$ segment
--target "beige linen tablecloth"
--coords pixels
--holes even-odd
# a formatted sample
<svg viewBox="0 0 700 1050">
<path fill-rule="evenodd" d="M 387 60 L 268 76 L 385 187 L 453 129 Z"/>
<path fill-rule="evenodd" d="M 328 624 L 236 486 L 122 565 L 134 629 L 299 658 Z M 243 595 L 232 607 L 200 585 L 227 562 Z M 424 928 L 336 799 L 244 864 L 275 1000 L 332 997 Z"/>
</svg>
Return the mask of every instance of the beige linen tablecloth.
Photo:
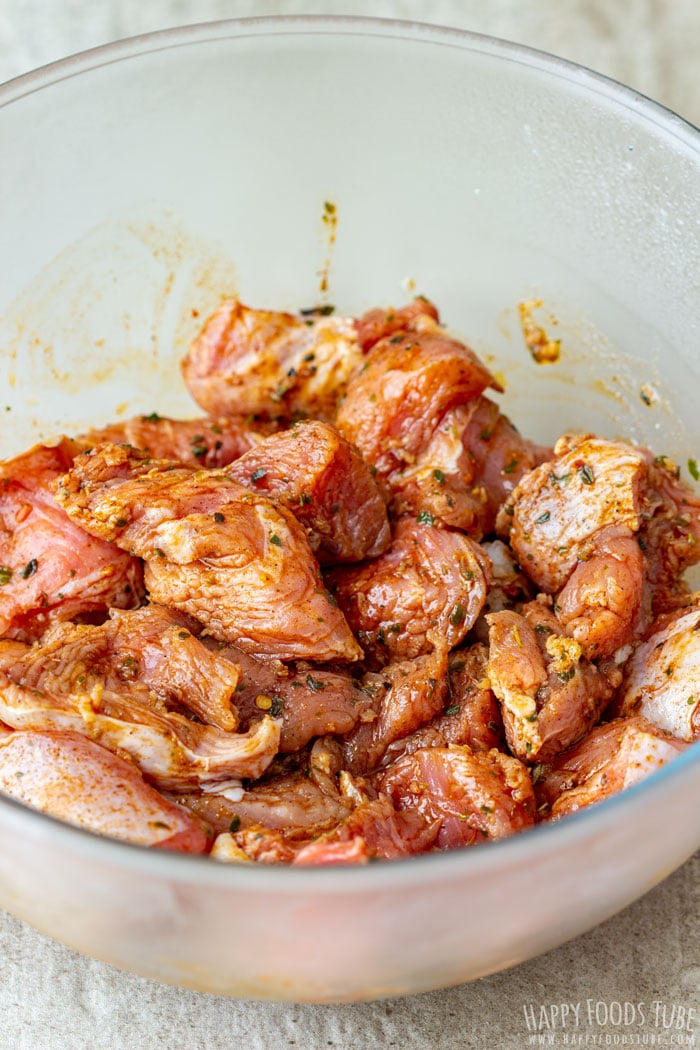
<svg viewBox="0 0 700 1050">
<path fill-rule="evenodd" d="M 0 913 L 0 1050 L 277 1050 L 283 1048 L 360 1050 L 499 1047 L 508 1050 L 530 1046 L 687 1046 L 700 1015 L 700 853 L 668 880 L 629 909 L 585 936 L 516 969 L 451 990 L 382 1003 L 333 1006 L 293 1005 L 234 1001 L 173 988 L 116 971 L 53 942 L 13 918 Z M 0 82 L 64 55 L 120 37 L 164 27 L 217 18 L 283 13 L 365 14 L 430 21 L 497 35 L 558 53 L 621 80 L 700 124 L 700 3 L 696 0 L 413 0 L 322 2 L 231 0 L 0 0 Z"/>
</svg>

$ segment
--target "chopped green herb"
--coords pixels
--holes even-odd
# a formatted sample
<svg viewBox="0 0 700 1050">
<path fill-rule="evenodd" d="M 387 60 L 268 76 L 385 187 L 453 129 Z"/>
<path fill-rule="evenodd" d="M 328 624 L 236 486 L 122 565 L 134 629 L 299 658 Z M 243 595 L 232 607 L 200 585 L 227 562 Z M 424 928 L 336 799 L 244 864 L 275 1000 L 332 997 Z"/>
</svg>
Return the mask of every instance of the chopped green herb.
<svg viewBox="0 0 700 1050">
<path fill-rule="evenodd" d="M 388 630 L 393 633 L 400 634 L 403 630 L 403 625 L 399 623 L 394 623 L 389 625 Z"/>
<path fill-rule="evenodd" d="M 551 471 L 548 473 L 548 477 L 553 484 L 561 485 L 566 486 L 571 478 L 571 474 L 569 473 L 559 476 L 558 476 Z"/>
<path fill-rule="evenodd" d="M 543 624 L 537 624 L 535 627 L 535 632 L 541 634 L 546 635 L 550 635 L 553 633 L 553 629 L 547 625 Z"/>
<path fill-rule="evenodd" d="M 551 516 L 549 511 L 546 511 L 538 517 L 535 521 L 536 524 L 541 524 L 546 522 L 550 520 L 550 516 Z"/>
<path fill-rule="evenodd" d="M 21 573 L 22 579 L 26 579 L 30 577 L 36 573 L 38 566 L 38 562 L 36 558 L 33 558 L 26 564 Z"/>
<path fill-rule="evenodd" d="M 225 521 L 225 517 L 223 513 L 218 511 L 213 514 L 213 518 L 216 523 L 222 523 Z"/>
<path fill-rule="evenodd" d="M 577 469 L 583 484 L 590 486 L 594 485 L 595 479 L 592 469 L 587 463 Z"/>
<path fill-rule="evenodd" d="M 436 519 L 434 515 L 428 511 L 423 510 L 419 512 L 417 518 L 417 522 L 421 524 L 433 526 L 435 523 Z"/>
<path fill-rule="evenodd" d="M 433 471 L 433 476 L 436 481 L 440 484 L 444 484 L 446 479 L 445 480 L 445 475 L 443 471 L 436 467 Z"/>
<path fill-rule="evenodd" d="M 178 632 L 178 637 L 182 639 L 187 639 L 190 635 L 190 633 L 186 630 L 183 629 Z"/>
<path fill-rule="evenodd" d="M 160 421 L 162 417 L 155 411 L 149 414 L 141 416 L 142 421 L 147 422 L 156 422 Z"/>
<path fill-rule="evenodd" d="M 13 570 L 6 566 L 0 566 L 0 586 L 6 585 L 12 578 L 13 574 Z"/>
<path fill-rule="evenodd" d="M 502 468 L 502 474 L 511 474 L 515 470 L 518 465 L 519 461 L 517 458 L 513 458 L 507 465 Z"/>
<path fill-rule="evenodd" d="M 307 308 L 302 308 L 299 312 L 302 317 L 324 316 L 328 316 L 332 315 L 335 309 L 334 305 L 330 304 L 322 304 Z M 326 211 L 329 211 L 329 206 L 326 204 Z"/>
<path fill-rule="evenodd" d="M 119 518 L 115 523 L 115 528 L 125 528 L 128 524 L 128 520 L 124 518 Z"/>
<path fill-rule="evenodd" d="M 308 505 L 312 503 L 312 497 L 306 493 L 302 493 L 299 497 L 298 501 L 300 506 Z"/>
<path fill-rule="evenodd" d="M 493 807 L 483 804 L 480 808 L 481 812 L 485 815 L 489 815 L 494 812 Z"/>
<path fill-rule="evenodd" d="M 284 707 L 284 699 L 279 696 L 273 696 L 271 705 L 268 713 L 273 717 L 277 717 L 282 714 Z"/>
<path fill-rule="evenodd" d="M 444 713 L 451 716 L 459 713 L 460 709 L 460 704 L 453 704 L 446 708 Z"/>
<path fill-rule="evenodd" d="M 466 617 L 466 609 L 458 602 L 455 606 L 453 611 L 449 618 L 449 621 L 452 626 L 457 627 L 462 625 Z"/>
<path fill-rule="evenodd" d="M 306 675 L 305 681 L 307 685 L 313 693 L 323 690 L 325 687 L 325 683 L 318 679 L 313 678 L 310 673 Z"/>
<path fill-rule="evenodd" d="M 568 670 L 557 673 L 557 677 L 563 682 L 567 682 L 573 678 L 576 672 L 575 666 L 571 666 Z"/>
<path fill-rule="evenodd" d="M 688 459 L 688 469 L 690 474 L 695 481 L 698 481 L 700 478 L 700 471 L 698 467 L 697 461 L 694 459 Z"/>
<path fill-rule="evenodd" d="M 276 546 L 280 547 L 282 546 L 282 542 L 280 538 L 277 534 L 270 535 L 270 543 Z"/>
<path fill-rule="evenodd" d="M 255 483 L 267 476 L 267 471 L 263 468 L 258 468 L 251 474 L 250 478 L 251 482 Z"/>
<path fill-rule="evenodd" d="M 241 821 L 240 822 L 240 817 L 236 814 L 232 819 L 229 826 L 229 830 L 233 835 L 239 830 Z"/>
</svg>

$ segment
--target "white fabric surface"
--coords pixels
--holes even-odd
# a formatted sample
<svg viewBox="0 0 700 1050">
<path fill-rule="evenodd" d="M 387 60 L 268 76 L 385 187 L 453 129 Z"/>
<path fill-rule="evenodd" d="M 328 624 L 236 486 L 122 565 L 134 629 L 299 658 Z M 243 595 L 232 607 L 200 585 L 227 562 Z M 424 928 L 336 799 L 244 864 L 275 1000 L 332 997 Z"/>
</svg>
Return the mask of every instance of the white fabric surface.
<svg viewBox="0 0 700 1050">
<path fill-rule="evenodd" d="M 575 1045 L 564 1038 L 597 1036 L 600 1045 L 621 1045 L 622 1036 L 637 1036 L 649 1045 L 677 1045 L 683 1033 L 663 1027 L 656 1001 L 669 1012 L 673 1003 L 700 1014 L 700 853 L 672 877 L 625 912 L 568 945 L 513 970 L 459 988 L 406 999 L 370 1004 L 322 1006 L 240 1002 L 172 988 L 117 971 L 48 940 L 14 918 L 0 914 L 0 1050 L 272 1050 L 280 1048 L 363 1050 L 382 1048 L 464 1050 L 474 1047 L 521 1048 L 532 1044 L 523 1006 L 551 1008 L 562 1003 L 630 1003 L 645 1003 L 647 1024 L 628 1027 L 611 1024 L 554 1031 L 554 1046 Z M 655 98 L 700 124 L 700 4 L 695 0 L 465 0 L 347 0 L 280 0 L 276 3 L 251 0 L 0 0 L 0 81 L 73 52 L 120 37 L 169 26 L 218 18 L 279 13 L 373 14 L 454 25 L 523 42 L 571 58 L 618 79 Z"/>
</svg>

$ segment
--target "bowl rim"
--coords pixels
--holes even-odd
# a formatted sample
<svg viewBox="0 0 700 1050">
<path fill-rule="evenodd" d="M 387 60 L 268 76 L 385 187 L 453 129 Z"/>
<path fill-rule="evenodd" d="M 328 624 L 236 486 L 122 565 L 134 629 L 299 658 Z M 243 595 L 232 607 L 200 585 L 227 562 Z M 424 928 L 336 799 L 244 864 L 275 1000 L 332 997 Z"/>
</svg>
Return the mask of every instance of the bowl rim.
<svg viewBox="0 0 700 1050">
<path fill-rule="evenodd" d="M 700 749 L 691 745 L 682 754 L 639 783 L 595 805 L 572 814 L 562 821 L 537 825 L 527 831 L 480 846 L 405 857 L 381 864 L 295 867 L 276 865 L 215 863 L 208 856 L 169 852 L 110 838 L 42 813 L 8 796 L 0 795 L 1 818 L 17 829 L 30 829 L 43 843 L 52 842 L 83 856 L 177 882 L 193 882 L 210 886 L 271 891 L 327 893 L 394 889 L 416 882 L 440 882 L 443 878 L 475 875 L 516 863 L 533 852 L 551 846 L 553 835 L 561 850 L 612 826 L 643 807 L 651 791 L 672 791 L 700 762 Z M 207 42 L 282 35 L 322 35 L 383 37 L 451 47 L 519 64 L 546 76 L 565 80 L 632 113 L 635 119 L 654 126 L 663 138 L 674 140 L 692 154 L 700 167 L 700 130 L 689 121 L 641 93 L 587 67 L 534 48 L 471 31 L 415 21 L 344 15 L 289 15 L 217 20 L 154 31 L 91 48 L 27 72 L 0 85 L 0 109 L 60 82 L 122 61 Z"/>
<path fill-rule="evenodd" d="M 98 45 L 44 65 L 0 84 L 0 108 L 61 81 L 104 66 L 155 52 L 215 40 L 271 35 L 360 35 L 402 38 L 478 52 L 533 68 L 579 85 L 597 94 L 613 100 L 681 140 L 695 152 L 700 152 L 700 127 L 643 93 L 591 68 L 537 48 L 469 30 L 416 20 L 350 15 L 316 15 L 295 14 L 279 16 L 257 16 L 213 20 L 152 31 Z"/>
</svg>

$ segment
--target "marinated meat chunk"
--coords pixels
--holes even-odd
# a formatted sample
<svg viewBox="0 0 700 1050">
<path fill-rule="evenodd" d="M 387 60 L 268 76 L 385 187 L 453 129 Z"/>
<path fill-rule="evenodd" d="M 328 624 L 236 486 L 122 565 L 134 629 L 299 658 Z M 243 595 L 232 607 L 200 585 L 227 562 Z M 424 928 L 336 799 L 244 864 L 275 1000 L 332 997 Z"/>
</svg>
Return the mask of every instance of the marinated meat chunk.
<svg viewBox="0 0 700 1050">
<path fill-rule="evenodd" d="M 301 414 L 332 420 L 350 374 L 363 361 L 353 320 L 339 317 L 302 317 L 287 313 L 253 309 L 232 298 L 224 301 L 209 319 L 193 342 L 182 364 L 183 377 L 192 396 L 205 411 L 214 416 L 258 416 L 264 419 L 290 419 Z"/>
<path fill-rule="evenodd" d="M 71 467 L 79 446 L 64 437 L 56 446 L 36 446 L 23 454 L 0 464 L 0 636 L 29 640 L 40 637 L 51 622 L 84 616 L 104 615 L 109 607 L 128 608 L 138 604 L 144 589 L 140 561 L 109 543 L 88 535 L 70 519 L 57 503 L 52 490 L 54 480 Z"/>
<path fill-rule="evenodd" d="M 317 420 L 297 424 L 289 430 L 269 437 L 230 466 L 227 472 L 235 481 L 277 501 L 286 507 L 305 528 L 312 550 L 321 564 L 358 561 L 381 554 L 389 545 L 391 536 L 385 501 L 370 471 L 357 450 L 333 427 Z"/>
<path fill-rule="evenodd" d="M 638 645 L 626 666 L 617 709 L 622 716 L 639 714 L 655 726 L 682 740 L 691 741 L 700 738 L 700 604 L 700 595 L 696 595 L 692 608 L 684 608 L 660 618 L 642 643 Z"/>
<path fill-rule="evenodd" d="M 239 723 L 232 701 L 239 679 L 239 667 L 213 653 L 191 633 L 193 623 L 185 616 L 150 604 L 138 610 L 113 613 L 113 618 L 100 625 L 55 624 L 43 637 L 40 644 L 29 647 L 0 640 L 0 669 L 13 679 L 27 686 L 62 693 L 76 691 L 85 693 L 106 688 L 115 693 L 127 692 L 147 705 L 187 710 L 206 723 L 234 731 Z"/>
<path fill-rule="evenodd" d="M 447 692 L 447 647 L 437 635 L 434 652 L 409 660 L 388 663 L 379 674 L 366 674 L 362 683 L 374 698 L 375 718 L 367 720 L 365 714 L 355 730 L 346 736 L 343 745 L 345 767 L 352 773 L 368 773 L 378 766 L 390 745 L 407 736 L 442 710 Z"/>
<path fill-rule="evenodd" d="M 488 674 L 492 690 L 500 701 L 507 741 L 511 751 L 525 762 L 547 762 L 581 738 L 598 720 L 613 691 L 608 678 L 582 655 L 581 645 L 563 634 L 554 614 L 541 602 L 532 602 L 524 608 L 523 615 L 510 611 L 488 614 L 489 646 Z"/>
<path fill-rule="evenodd" d="M 523 439 L 497 405 L 482 396 L 447 410 L 424 447 L 409 466 L 392 473 L 386 480 L 391 496 L 391 507 L 398 513 L 428 511 L 445 524 L 463 529 L 478 539 L 494 530 L 498 510 L 522 477 L 541 461 L 544 452 L 531 442 Z"/>
<path fill-rule="evenodd" d="M 440 716 L 438 715 L 425 725 L 408 735 L 397 740 L 388 746 L 383 757 L 381 765 L 372 773 L 367 776 L 367 782 L 372 783 L 380 776 L 385 768 L 396 761 L 400 756 L 412 754 L 418 750 L 433 747 L 440 747 L 444 748 L 448 746 L 448 741 L 444 733 L 436 727 Z"/>
<path fill-rule="evenodd" d="M 174 800 L 186 807 L 205 821 L 217 833 L 260 826 L 280 832 L 292 840 L 317 835 L 343 821 L 354 808 L 337 790 L 333 794 L 323 790 L 304 773 L 299 772 L 278 776 L 266 777 L 242 793 L 240 800 L 234 801 L 224 795 L 213 793 L 174 796 Z"/>
<path fill-rule="evenodd" d="M 0 742 L 0 790 L 5 794 L 56 818 L 100 834 L 155 848 L 202 854 L 207 849 L 207 837 L 199 821 L 185 809 L 168 801 L 146 782 L 133 764 L 77 732 L 55 731 L 14 732 Z"/>
<path fill-rule="evenodd" d="M 384 479 L 391 501 L 391 509 L 396 515 L 407 514 L 430 516 L 445 525 L 461 529 L 478 539 L 488 530 L 491 517 L 487 493 L 477 478 L 472 458 L 462 439 L 475 401 L 449 409 L 442 417 L 423 448 L 416 454 L 415 461 L 403 469 L 397 469 Z"/>
<path fill-rule="evenodd" d="M 363 862 L 371 858 L 393 859 L 398 857 L 425 852 L 433 846 L 439 826 L 436 820 L 429 821 L 416 811 L 401 812 L 396 810 L 388 798 L 381 797 L 362 803 L 336 828 L 320 836 L 302 848 L 296 855 L 293 862 L 298 865 Z"/>
<path fill-rule="evenodd" d="M 491 689 L 488 673 L 488 648 L 478 642 L 466 649 L 456 650 L 451 654 L 449 662 L 448 695 L 445 710 L 434 719 L 432 724 L 444 737 L 447 743 L 453 744 L 468 745 L 472 751 L 488 751 L 494 749 L 504 750 L 503 722 L 499 705 Z"/>
<path fill-rule="evenodd" d="M 360 345 L 365 352 L 371 349 L 379 340 L 390 336 L 400 331 L 412 330 L 420 327 L 421 319 L 427 318 L 439 323 L 439 315 L 436 307 L 426 297 L 418 296 L 407 306 L 397 309 L 392 307 L 371 309 L 356 320 L 356 328 Z"/>
<path fill-rule="evenodd" d="M 688 745 L 653 725 L 641 716 L 618 719 L 594 728 L 579 744 L 559 756 L 551 766 L 540 770 L 536 783 L 538 810 L 543 819 L 557 819 L 584 807 L 598 802 L 642 780 L 682 752 Z"/>
<path fill-rule="evenodd" d="M 551 594 L 562 589 L 579 562 L 584 562 L 595 553 L 595 537 L 602 530 L 612 526 L 628 535 L 638 532 L 641 526 L 642 498 L 647 475 L 647 465 L 643 451 L 629 444 L 584 435 L 562 437 L 554 447 L 555 459 L 541 465 L 526 474 L 498 515 L 497 528 L 502 537 L 507 538 L 520 564 L 541 590 Z"/>
<path fill-rule="evenodd" d="M 337 426 L 359 449 L 366 461 L 376 468 L 381 479 L 411 464 L 426 447 L 444 415 L 450 409 L 477 397 L 489 386 L 499 386 L 483 364 L 467 346 L 451 337 L 430 317 L 424 315 L 419 326 L 380 340 L 369 353 L 362 368 L 352 377 L 337 415 Z"/>
<path fill-rule="evenodd" d="M 43 641 L 18 652 L 18 643 L 0 642 L 0 720 L 15 729 L 64 729 L 81 732 L 114 751 L 130 754 L 143 773 L 162 788 L 182 791 L 194 787 L 261 776 L 279 749 L 280 722 L 265 715 L 243 735 L 194 721 L 173 710 L 142 681 L 130 680 L 123 664 L 113 664 L 103 630 L 85 625 L 59 624 Z"/>
<path fill-rule="evenodd" d="M 334 568 L 325 575 L 327 584 L 364 648 L 382 664 L 388 659 L 409 659 L 431 650 L 428 631 L 437 630 L 451 648 L 459 644 L 473 625 L 485 601 L 490 575 L 489 559 L 482 549 L 462 533 L 436 528 L 406 517 L 396 523 L 391 547 L 382 556 L 361 565 Z"/>
<path fill-rule="evenodd" d="M 145 698 L 126 692 L 115 693 L 106 689 L 94 689 L 90 695 L 78 690 L 63 693 L 49 692 L 12 681 L 6 674 L 0 674 L 0 720 L 16 729 L 63 729 L 82 733 L 110 750 L 130 755 L 147 778 L 164 790 L 183 791 L 212 784 L 240 785 L 241 778 L 258 778 L 277 754 L 279 739 L 279 723 L 266 715 L 245 734 L 236 734 L 194 722 L 176 713 L 160 710 Z"/>
<path fill-rule="evenodd" d="M 607 659 L 645 633 L 653 612 L 675 607 L 686 601 L 688 591 L 679 575 L 700 557 L 700 500 L 677 478 L 677 468 L 663 457 L 653 461 L 650 453 L 633 445 L 586 436 L 565 436 L 555 446 L 556 459 L 535 469 L 525 477 L 498 516 L 498 529 L 509 536 L 512 547 L 529 576 L 545 591 L 558 594 L 557 613 L 567 632 L 581 644 L 584 654 L 591 659 Z"/>
<path fill-rule="evenodd" d="M 488 647 L 478 643 L 468 648 L 453 651 L 449 657 L 446 694 L 440 691 L 445 698 L 445 706 L 428 722 L 416 730 L 393 741 L 386 750 L 381 765 L 386 766 L 404 754 L 411 754 L 420 749 L 431 747 L 446 747 L 450 744 L 467 745 L 472 751 L 505 750 L 503 722 L 499 705 L 490 687 L 487 671 Z M 358 738 L 365 727 L 353 734 Z M 375 675 L 375 679 L 381 680 L 382 675 Z"/>
<path fill-rule="evenodd" d="M 264 437 L 264 433 L 254 430 L 241 419 L 229 418 L 184 420 L 175 420 L 153 413 L 88 431 L 75 440 L 85 449 L 104 443 L 129 444 L 146 452 L 155 459 L 169 459 L 194 467 L 217 468 L 229 464 L 254 447 Z"/>
<path fill-rule="evenodd" d="M 227 863 L 241 863 L 248 864 L 253 863 L 248 856 L 237 844 L 231 832 L 226 831 L 218 834 L 215 839 L 209 854 L 210 859 Z"/>
<path fill-rule="evenodd" d="M 231 835 L 231 841 L 226 844 L 228 848 L 224 851 L 219 835 L 215 844 L 217 848 L 217 859 L 239 862 L 244 861 L 267 864 L 278 863 L 291 863 L 295 858 L 298 848 L 295 844 L 288 842 L 281 832 L 266 828 L 261 825 L 248 827 Z"/>
<path fill-rule="evenodd" d="M 114 613 L 112 619 L 98 629 L 105 637 L 108 647 L 108 660 L 123 682 L 141 682 L 167 703 L 178 705 L 204 722 L 225 730 L 237 730 L 239 720 L 234 701 L 240 675 L 240 668 L 209 649 L 197 636 L 199 625 L 180 613 L 155 605 L 149 605 L 129 613 Z"/>
<path fill-rule="evenodd" d="M 700 560 L 700 497 L 681 480 L 679 468 L 665 456 L 653 458 L 648 452 L 648 482 L 643 503 L 642 522 L 639 539 L 645 553 L 646 575 L 654 612 L 659 613 L 684 604 L 688 597 L 688 588 L 681 575 Z"/>
<path fill-rule="evenodd" d="M 509 546 L 498 539 L 481 544 L 482 548 L 490 558 L 492 579 L 484 608 L 490 612 L 496 612 L 511 608 L 519 602 L 527 601 L 534 597 L 532 584 L 516 561 Z"/>
<path fill-rule="evenodd" d="M 348 733 L 371 707 L 371 698 L 361 687 L 359 682 L 346 673 L 301 663 L 296 665 L 275 660 L 257 658 L 232 646 L 216 647 L 217 656 L 230 661 L 242 672 L 236 689 L 235 702 L 242 726 L 248 727 L 265 712 L 281 721 L 280 751 L 286 753 L 298 751 L 313 738 L 328 733 Z"/>
<path fill-rule="evenodd" d="M 128 612 L 113 611 L 111 619 L 100 625 L 62 623 L 54 625 L 34 649 L 0 640 L 0 668 L 12 676 L 17 668 L 25 684 L 38 686 L 40 678 L 48 689 L 73 687 L 76 682 L 87 691 L 100 682 L 117 692 L 126 688 L 145 696 L 144 687 L 160 702 L 174 704 L 191 712 L 201 720 L 225 729 L 237 729 L 237 716 L 231 702 L 239 679 L 239 668 L 209 651 L 191 632 L 193 622 L 187 617 L 158 606 L 148 605 Z"/>
<path fill-rule="evenodd" d="M 535 800 L 530 776 L 525 766 L 515 758 L 496 751 L 473 753 L 467 746 L 453 746 L 449 748 L 428 748 L 400 758 L 385 771 L 379 781 L 379 786 L 391 799 L 398 810 L 421 814 L 429 824 L 438 823 L 436 846 L 441 849 L 473 845 L 491 838 L 501 838 L 533 825 L 535 816 Z"/>
<path fill-rule="evenodd" d="M 483 396 L 470 403 L 468 420 L 462 435 L 462 442 L 469 456 L 475 481 L 485 492 L 487 516 L 483 532 L 493 532 L 498 510 L 509 497 L 520 481 L 551 452 L 522 437 L 507 416 L 503 414 L 495 403 Z"/>
<path fill-rule="evenodd" d="M 637 538 L 624 527 L 611 526 L 603 529 L 595 536 L 592 555 L 578 564 L 556 599 L 557 617 L 567 633 L 581 645 L 582 652 L 588 659 L 597 660 L 611 657 L 642 632 L 649 619 L 648 590 L 645 586 L 645 572 L 644 557 Z"/>
<path fill-rule="evenodd" d="M 318 866 L 325 866 L 339 864 L 350 864 L 369 863 L 371 856 L 365 838 L 359 836 L 347 839 L 331 838 L 312 841 L 299 851 L 292 863 L 297 865 Z"/>
<path fill-rule="evenodd" d="M 107 539 L 145 559 L 145 581 L 152 601 L 184 611 L 199 620 L 214 637 L 252 651 L 285 659 L 354 660 L 362 654 L 341 612 L 330 603 L 301 524 L 284 508 L 234 482 L 222 471 L 195 471 L 169 462 L 144 459 L 144 453 L 121 446 L 105 445 L 78 457 L 71 471 L 58 480 L 57 497 L 71 518 L 92 534 Z"/>
</svg>

